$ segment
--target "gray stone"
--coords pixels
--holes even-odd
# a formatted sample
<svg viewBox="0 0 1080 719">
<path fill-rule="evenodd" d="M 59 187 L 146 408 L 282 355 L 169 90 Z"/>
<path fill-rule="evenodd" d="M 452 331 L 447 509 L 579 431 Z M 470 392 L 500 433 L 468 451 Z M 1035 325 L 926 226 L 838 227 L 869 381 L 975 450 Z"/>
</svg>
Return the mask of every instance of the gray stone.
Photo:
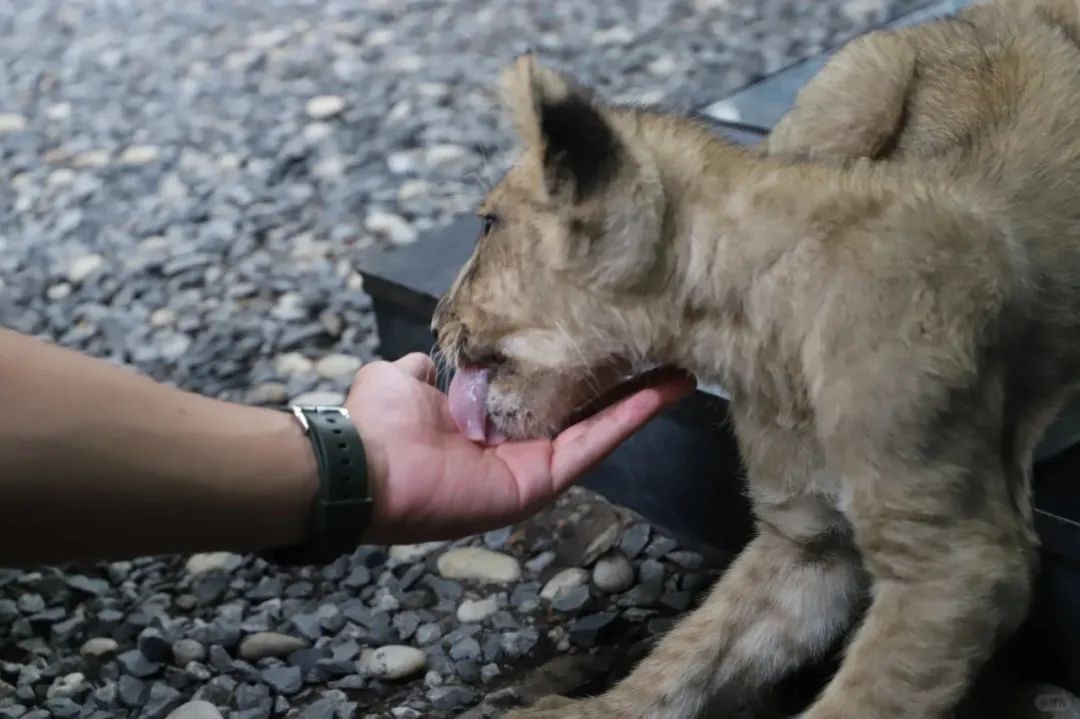
<svg viewBox="0 0 1080 719">
<path fill-rule="evenodd" d="M 84 642 L 80 649 L 80 654 L 84 657 L 89 658 L 98 659 L 110 656 L 116 653 L 119 648 L 119 644 L 113 639 L 109 637 L 95 637 Z"/>
<path fill-rule="evenodd" d="M 309 646 L 307 641 L 299 638 L 273 632 L 261 632 L 244 638 L 240 643 L 239 655 L 249 662 L 255 662 L 268 656 L 286 656 L 298 650 Z"/>
<path fill-rule="evenodd" d="M 501 647 L 505 656 L 511 659 L 519 659 L 529 653 L 539 640 L 539 635 L 535 630 L 529 629 L 525 629 L 520 631 L 508 631 L 502 634 L 501 639 Z"/>
<path fill-rule="evenodd" d="M 364 652 L 359 663 L 361 670 L 368 674 L 383 679 L 402 679 L 413 675 L 423 670 L 427 662 L 427 657 L 424 652 L 412 647 L 391 645 L 381 647 L 372 651 Z"/>
<path fill-rule="evenodd" d="M 99 596 L 103 595 L 109 591 L 110 585 L 108 581 L 103 579 L 87 577 L 82 575 L 69 575 L 66 579 L 67 586 L 77 591 L 94 596 Z"/>
<path fill-rule="evenodd" d="M 20 612 L 24 614 L 36 614 L 44 611 L 46 607 L 44 599 L 38 594 L 35 593 L 21 594 L 17 600 L 17 606 Z"/>
<path fill-rule="evenodd" d="M 228 588 L 229 584 L 231 580 L 227 575 L 219 573 L 212 573 L 204 576 L 200 576 L 193 585 L 192 593 L 200 604 L 207 605 L 217 603 L 223 596 Z"/>
<path fill-rule="evenodd" d="M 227 552 L 211 552 L 207 553 L 200 553 L 191 555 L 184 566 L 189 574 L 196 576 L 218 572 L 229 572 L 239 567 L 244 559 L 238 555 Z"/>
<path fill-rule="evenodd" d="M 138 650 L 130 650 L 117 656 L 117 660 L 125 673 L 132 676 L 140 678 L 146 678 L 155 675 L 160 671 L 161 665 L 148 659 Z"/>
<path fill-rule="evenodd" d="M 185 667 L 192 662 L 201 662 L 206 658 L 207 654 L 205 647 L 198 641 L 191 639 L 180 639 L 172 644 L 171 650 L 174 663 L 179 666 Z"/>
<path fill-rule="evenodd" d="M 315 364 L 314 368 L 317 374 L 326 379 L 345 385 L 350 384 L 357 372 L 363 364 L 362 360 L 356 357 L 340 353 L 334 353 L 319 359 Z"/>
<path fill-rule="evenodd" d="M 168 661 L 171 654 L 171 646 L 165 639 L 159 629 L 148 627 L 141 632 L 138 637 L 137 646 L 139 650 L 149 661 L 157 663 Z"/>
<path fill-rule="evenodd" d="M 82 673 L 74 672 L 56 678 L 49 687 L 46 694 L 47 698 L 68 698 L 77 697 L 90 691 L 91 687 Z"/>
<path fill-rule="evenodd" d="M 181 705 L 172 710 L 165 719 L 222 719 L 222 715 L 213 704 L 202 700 L 194 700 Z"/>
<path fill-rule="evenodd" d="M 680 550 L 676 551 L 667 552 L 666 559 L 684 569 L 689 570 L 695 570 L 701 568 L 704 562 L 703 556 L 696 552 L 685 550 Z"/>
<path fill-rule="evenodd" d="M 497 664 L 493 663 L 487 663 L 480 668 L 480 679 L 483 684 L 489 684 L 501 675 L 501 672 Z"/>
<path fill-rule="evenodd" d="M 498 605 L 497 598 L 493 595 L 480 599 L 466 599 L 460 604 L 456 613 L 458 621 L 466 623 L 482 622 L 492 616 L 498 609 Z"/>
<path fill-rule="evenodd" d="M 313 642 L 319 639 L 324 633 L 324 629 L 318 617 L 314 614 L 296 614 L 291 617 L 290 621 L 292 625 L 300 635 L 308 640 Z"/>
<path fill-rule="evenodd" d="M 149 693 L 149 689 L 145 682 L 130 676 L 122 675 L 117 682 L 117 695 L 119 700 L 122 705 L 130 709 L 135 709 L 141 707 L 146 700 Z"/>
<path fill-rule="evenodd" d="M 383 239 L 393 245 L 406 245 L 415 242 L 418 236 L 418 231 L 400 216 L 392 213 L 376 210 L 372 210 L 368 215 L 365 221 L 365 227 L 367 231 Z"/>
<path fill-rule="evenodd" d="M 553 609 L 562 612 L 574 612 L 579 611 L 588 604 L 590 597 L 589 587 L 585 584 L 561 588 L 552 601 L 551 605 Z"/>
<path fill-rule="evenodd" d="M 447 542 L 443 541 L 438 541 L 418 544 L 406 545 L 399 545 L 391 546 L 388 553 L 389 558 L 398 562 L 405 563 L 409 563 L 418 562 L 434 552 L 446 546 Z"/>
<path fill-rule="evenodd" d="M 533 574 L 538 574 L 543 571 L 555 561 L 556 555 L 554 551 L 546 550 L 529 559 L 525 564 L 526 570 Z"/>
<path fill-rule="evenodd" d="M 413 636 L 417 629 L 420 623 L 419 614 L 415 611 L 407 610 L 395 613 L 392 623 L 395 629 L 397 629 L 402 640 L 406 640 Z"/>
<path fill-rule="evenodd" d="M 76 703 L 69 698 L 54 698 L 48 699 L 44 702 L 44 708 L 48 711 L 50 716 L 59 719 L 70 719 L 77 716 L 81 710 L 80 705 Z"/>
<path fill-rule="evenodd" d="M 179 691 L 163 683 L 155 683 L 150 689 L 149 694 L 143 707 L 143 715 L 150 719 L 163 719 L 174 709 L 183 703 L 183 697 Z"/>
<path fill-rule="evenodd" d="M 443 634 L 442 629 L 437 623 L 425 623 L 416 628 L 415 636 L 416 642 L 422 646 L 429 644 L 441 638 Z"/>
<path fill-rule="evenodd" d="M 267 686 L 259 684 L 243 684 L 238 687 L 235 693 L 235 702 L 238 709 L 250 709 L 257 706 L 273 704 L 269 688 Z"/>
<path fill-rule="evenodd" d="M 475 702 L 477 695 L 475 691 L 463 686 L 442 686 L 429 689 L 426 695 L 433 707 L 444 713 L 462 708 Z"/>
<path fill-rule="evenodd" d="M 210 666 L 216 671 L 221 672 L 228 672 L 232 670 L 232 659 L 227 651 L 221 645 L 213 645 L 209 647 L 208 658 Z"/>
<path fill-rule="evenodd" d="M 587 648 L 593 646 L 601 633 L 615 622 L 618 616 L 616 612 L 609 611 L 591 614 L 580 617 L 571 624 L 570 631 L 570 639 L 579 646 Z"/>
<path fill-rule="evenodd" d="M 265 683 L 277 692 L 286 696 L 294 694 L 302 688 L 302 674 L 300 668 L 289 666 L 276 666 L 265 669 L 260 673 Z"/>
<path fill-rule="evenodd" d="M 562 590 L 584 585 L 589 581 L 589 574 L 586 570 L 579 568 L 571 568 L 560 571 L 555 575 L 544 585 L 539 594 L 542 599 L 552 601 Z"/>
<path fill-rule="evenodd" d="M 346 102 L 344 98 L 338 95 L 320 95 L 313 97 L 307 101 L 305 108 L 306 114 L 314 120 L 325 120 L 339 115 L 346 108 Z"/>
<path fill-rule="evenodd" d="M 453 644 L 449 651 L 449 656 L 456 661 L 468 660 L 469 661 L 477 661 L 482 655 L 480 644 L 475 638 L 470 637 L 466 637 Z"/>
<path fill-rule="evenodd" d="M 618 550 L 600 558 L 594 566 L 592 576 L 593 583 L 602 591 L 609 593 L 620 593 L 625 591 L 633 585 L 634 579 L 634 570 L 628 558 Z"/>
<path fill-rule="evenodd" d="M 651 558 L 655 559 L 663 557 L 678 547 L 678 543 L 669 537 L 659 536 L 654 538 L 646 550 L 646 555 Z"/>
<path fill-rule="evenodd" d="M 342 581 L 343 585 L 351 589 L 358 589 L 368 585 L 371 581 L 371 572 L 365 567 L 354 567 Z"/>
<path fill-rule="evenodd" d="M 490 550 L 499 550 L 503 548 L 509 539 L 513 531 L 513 527 L 503 527 L 503 528 L 486 532 L 483 536 L 484 543 Z"/>
</svg>

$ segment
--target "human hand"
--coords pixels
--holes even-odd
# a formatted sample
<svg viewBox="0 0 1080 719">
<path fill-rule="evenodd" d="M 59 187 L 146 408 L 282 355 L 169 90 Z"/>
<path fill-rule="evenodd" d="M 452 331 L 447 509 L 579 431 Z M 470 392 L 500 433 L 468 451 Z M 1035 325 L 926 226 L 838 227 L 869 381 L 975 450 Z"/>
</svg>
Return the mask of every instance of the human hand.
<svg viewBox="0 0 1080 719">
<path fill-rule="evenodd" d="M 358 372 L 345 403 L 365 445 L 376 514 L 364 542 L 399 543 L 454 538 L 512 524 L 541 509 L 652 417 L 694 389 L 690 377 L 673 377 L 641 390 L 562 432 L 555 440 L 512 441 L 485 447 L 469 440 L 459 432 L 450 413 L 446 396 L 433 386 L 437 371 L 428 356 L 416 353 L 392 363 L 383 361 L 368 364 Z"/>
</svg>

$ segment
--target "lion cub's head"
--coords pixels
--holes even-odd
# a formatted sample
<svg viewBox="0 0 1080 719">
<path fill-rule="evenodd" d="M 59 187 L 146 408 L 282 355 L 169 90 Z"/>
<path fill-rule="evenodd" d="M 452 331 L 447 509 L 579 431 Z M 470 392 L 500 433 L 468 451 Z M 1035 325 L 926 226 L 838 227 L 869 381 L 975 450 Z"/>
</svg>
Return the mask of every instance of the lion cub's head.
<svg viewBox="0 0 1080 719">
<path fill-rule="evenodd" d="M 642 118 L 633 111 L 605 106 L 570 78 L 538 66 L 530 55 L 520 56 L 503 75 L 503 92 L 519 139 L 520 157 L 478 208 L 485 226 L 473 254 L 436 310 L 432 325 L 440 348 L 458 370 L 450 394 L 451 409 L 460 427 L 474 440 L 533 437 L 557 432 L 574 412 L 625 376 L 646 353 L 645 347 L 669 265 L 663 243 L 666 203 L 656 164 L 638 137 Z"/>
</svg>

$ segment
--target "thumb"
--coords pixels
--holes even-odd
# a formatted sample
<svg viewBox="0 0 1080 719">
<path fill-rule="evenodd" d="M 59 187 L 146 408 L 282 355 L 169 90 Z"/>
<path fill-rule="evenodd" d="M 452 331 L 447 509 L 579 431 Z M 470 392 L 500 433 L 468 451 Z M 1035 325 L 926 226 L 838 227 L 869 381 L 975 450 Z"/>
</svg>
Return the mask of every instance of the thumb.
<svg viewBox="0 0 1080 719">
<path fill-rule="evenodd" d="M 436 377 L 436 368 L 430 357 L 422 353 L 417 352 L 406 355 L 392 363 L 395 366 L 409 375 L 427 384 L 434 384 Z"/>
</svg>

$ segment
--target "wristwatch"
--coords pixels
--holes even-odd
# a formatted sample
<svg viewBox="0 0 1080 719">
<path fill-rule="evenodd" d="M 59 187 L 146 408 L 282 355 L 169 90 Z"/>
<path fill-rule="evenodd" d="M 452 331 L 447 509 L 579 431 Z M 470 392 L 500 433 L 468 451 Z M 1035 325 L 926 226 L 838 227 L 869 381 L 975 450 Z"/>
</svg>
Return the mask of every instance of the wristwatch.
<svg viewBox="0 0 1080 719">
<path fill-rule="evenodd" d="M 305 406 L 281 407 L 294 415 L 311 443 L 318 464 L 319 490 L 311 511 L 306 540 L 299 545 L 277 549 L 262 553 L 263 557 L 272 563 L 284 565 L 324 565 L 356 550 L 372 520 L 373 504 L 368 481 L 366 454 L 360 438 L 346 408 L 335 406 Z"/>
</svg>

